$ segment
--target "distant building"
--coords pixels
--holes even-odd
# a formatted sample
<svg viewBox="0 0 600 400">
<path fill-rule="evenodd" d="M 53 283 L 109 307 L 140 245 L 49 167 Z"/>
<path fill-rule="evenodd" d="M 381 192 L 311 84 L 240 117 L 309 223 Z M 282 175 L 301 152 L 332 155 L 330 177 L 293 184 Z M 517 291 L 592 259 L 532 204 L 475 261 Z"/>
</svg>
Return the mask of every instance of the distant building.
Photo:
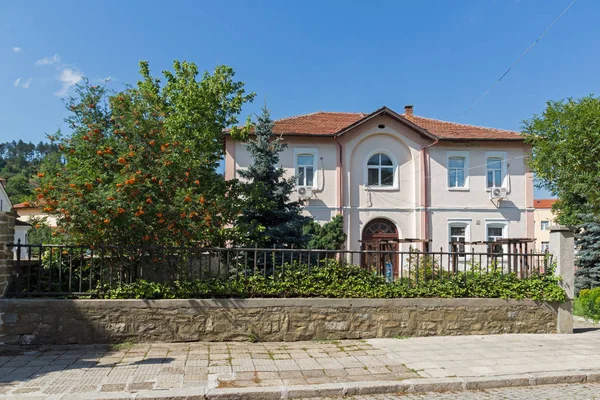
<svg viewBox="0 0 600 400">
<path fill-rule="evenodd" d="M 534 200 L 534 209 L 535 207 L 534 216 L 535 231 L 536 245 L 536 250 L 545 251 L 549 249 L 549 242 L 550 226 L 554 225 L 555 216 L 552 209 L 553 204 L 556 202 L 556 199 L 540 199 L 538 200 Z"/>
<path fill-rule="evenodd" d="M 15 226 L 14 243 L 19 242 L 23 244 L 27 244 L 27 234 L 31 226 L 27 221 L 16 220 Z M 4 212 L 11 211 L 13 208 L 12 204 L 5 189 L 5 180 L 0 177 L 0 212 Z M 24 257 L 26 253 L 26 249 L 22 249 L 21 256 Z"/>
</svg>

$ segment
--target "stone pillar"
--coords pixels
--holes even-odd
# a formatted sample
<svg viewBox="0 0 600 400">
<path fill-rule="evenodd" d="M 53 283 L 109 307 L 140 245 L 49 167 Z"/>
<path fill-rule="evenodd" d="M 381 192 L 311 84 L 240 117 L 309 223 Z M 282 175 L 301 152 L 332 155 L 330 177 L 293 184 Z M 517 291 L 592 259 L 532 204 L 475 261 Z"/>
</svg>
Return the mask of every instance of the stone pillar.
<svg viewBox="0 0 600 400">
<path fill-rule="evenodd" d="M 572 229 L 561 226 L 553 226 L 550 230 L 550 250 L 553 255 L 557 265 L 555 274 L 561 278 L 561 286 L 565 291 L 567 296 L 567 300 L 559 306 L 557 322 L 557 333 L 573 333 L 573 318 L 572 313 L 574 293 L 574 233 Z"/>
<path fill-rule="evenodd" d="M 17 214 L 13 212 L 0 212 L 0 298 L 4 298 L 12 279 L 12 271 L 13 249 L 7 245 L 14 242 L 15 224 Z"/>
</svg>

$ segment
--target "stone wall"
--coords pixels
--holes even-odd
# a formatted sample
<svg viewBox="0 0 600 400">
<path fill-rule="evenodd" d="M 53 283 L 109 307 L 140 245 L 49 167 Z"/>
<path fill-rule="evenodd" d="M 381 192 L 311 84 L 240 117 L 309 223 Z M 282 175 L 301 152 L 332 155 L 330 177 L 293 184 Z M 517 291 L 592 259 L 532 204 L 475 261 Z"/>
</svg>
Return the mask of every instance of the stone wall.
<svg viewBox="0 0 600 400">
<path fill-rule="evenodd" d="M 555 333 L 558 305 L 541 302 L 494 299 L 258 299 L 186 300 L 63 300 L 41 299 L 1 299 L 0 304 L 0 342 L 7 344 L 36 344 L 111 343 L 126 341 L 154 341 L 167 342 L 190 341 L 288 341 L 326 339 L 349 339 L 382 337 L 516 333 Z"/>
<path fill-rule="evenodd" d="M 14 242 L 15 224 L 17 214 L 12 212 L 0 212 L 0 298 L 4 297 L 6 291 L 11 281 L 12 268 L 13 250 L 7 244 Z"/>
</svg>

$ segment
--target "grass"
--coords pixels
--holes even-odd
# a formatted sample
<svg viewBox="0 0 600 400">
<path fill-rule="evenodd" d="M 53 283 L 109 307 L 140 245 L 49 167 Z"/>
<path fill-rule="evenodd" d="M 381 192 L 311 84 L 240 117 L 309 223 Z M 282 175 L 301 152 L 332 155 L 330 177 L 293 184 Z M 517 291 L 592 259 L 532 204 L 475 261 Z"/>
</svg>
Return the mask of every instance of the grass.
<svg viewBox="0 0 600 400">
<path fill-rule="evenodd" d="M 111 346 L 111 350 L 115 350 L 115 351 L 119 350 L 123 350 L 130 349 L 135 345 L 135 343 L 131 341 L 126 341 L 121 343 L 115 344 Z"/>
<path fill-rule="evenodd" d="M 585 316 L 579 299 L 577 296 L 573 301 L 573 315 L 584 317 Z"/>
</svg>

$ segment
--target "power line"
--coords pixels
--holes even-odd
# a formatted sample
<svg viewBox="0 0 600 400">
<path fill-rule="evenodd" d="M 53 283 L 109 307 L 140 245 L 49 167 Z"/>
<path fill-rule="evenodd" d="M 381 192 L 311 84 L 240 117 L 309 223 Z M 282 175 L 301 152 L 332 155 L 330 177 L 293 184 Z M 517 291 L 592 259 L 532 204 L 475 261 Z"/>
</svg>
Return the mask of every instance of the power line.
<svg viewBox="0 0 600 400">
<path fill-rule="evenodd" d="M 485 91 L 461 117 L 461 119 L 469 113 L 490 91 L 512 70 L 533 48 L 546 34 L 552 27 L 573 5 L 577 0 L 573 0 L 560 14 L 546 29 L 521 55 L 495 82 Z"/>
</svg>

